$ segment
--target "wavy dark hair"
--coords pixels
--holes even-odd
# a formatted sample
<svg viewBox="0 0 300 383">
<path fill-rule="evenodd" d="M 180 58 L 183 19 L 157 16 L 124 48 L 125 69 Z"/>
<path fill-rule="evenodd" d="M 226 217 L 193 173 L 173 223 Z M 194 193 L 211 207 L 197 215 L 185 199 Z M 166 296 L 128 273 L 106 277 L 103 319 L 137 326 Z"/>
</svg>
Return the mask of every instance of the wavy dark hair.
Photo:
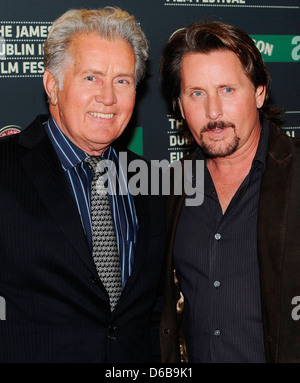
<svg viewBox="0 0 300 383">
<path fill-rule="evenodd" d="M 245 73 L 253 84 L 255 90 L 261 85 L 265 87 L 266 91 L 266 95 L 264 103 L 259 111 L 261 121 L 264 117 L 279 126 L 282 124 L 281 116 L 284 112 L 284 110 L 273 105 L 269 99 L 270 82 L 271 80 L 269 72 L 264 62 L 260 52 L 252 39 L 246 32 L 234 26 L 217 21 L 211 21 L 203 23 L 194 23 L 173 33 L 163 50 L 160 66 L 160 70 L 163 82 L 164 90 L 168 100 L 172 105 L 176 117 L 181 118 L 178 102 L 181 92 L 181 64 L 184 55 L 191 53 L 208 53 L 214 51 L 225 50 L 229 50 L 235 53 L 238 57 L 244 69 Z"/>
</svg>

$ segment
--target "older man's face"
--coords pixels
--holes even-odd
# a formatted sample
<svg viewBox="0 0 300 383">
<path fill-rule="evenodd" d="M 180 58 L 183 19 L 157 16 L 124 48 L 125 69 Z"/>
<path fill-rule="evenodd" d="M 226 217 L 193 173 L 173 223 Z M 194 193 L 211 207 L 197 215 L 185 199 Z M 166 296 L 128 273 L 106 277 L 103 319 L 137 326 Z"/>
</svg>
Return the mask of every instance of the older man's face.
<svg viewBox="0 0 300 383">
<path fill-rule="evenodd" d="M 76 36 L 71 44 L 70 51 L 74 62 L 67 68 L 61 90 L 54 83 L 49 72 L 45 73 L 44 82 L 47 92 L 51 96 L 50 107 L 50 112 L 63 132 L 74 144 L 91 155 L 98 155 L 105 151 L 109 145 L 121 135 L 130 120 L 135 105 L 135 58 L 133 50 L 129 43 L 121 39 L 108 40 L 91 33 Z"/>
</svg>

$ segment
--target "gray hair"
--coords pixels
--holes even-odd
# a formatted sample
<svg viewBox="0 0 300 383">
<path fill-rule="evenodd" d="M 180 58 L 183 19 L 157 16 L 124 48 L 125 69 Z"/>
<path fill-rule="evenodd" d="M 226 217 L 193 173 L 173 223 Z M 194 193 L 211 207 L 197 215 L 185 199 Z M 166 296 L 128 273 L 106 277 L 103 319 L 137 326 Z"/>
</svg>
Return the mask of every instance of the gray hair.
<svg viewBox="0 0 300 383">
<path fill-rule="evenodd" d="M 135 57 L 135 81 L 136 85 L 144 77 L 146 69 L 146 62 L 148 58 L 148 43 L 144 33 L 134 17 L 128 13 L 116 7 L 104 7 L 106 8 L 93 10 L 83 9 L 73 9 L 66 12 L 52 24 L 49 34 L 44 46 L 44 63 L 45 69 L 49 69 L 58 80 L 60 89 L 63 84 L 64 72 L 72 63 L 72 58 L 68 49 L 72 41 L 74 36 L 83 33 L 94 33 L 104 38 L 111 39 L 119 38 L 123 39 L 129 43 L 133 49 Z"/>
</svg>

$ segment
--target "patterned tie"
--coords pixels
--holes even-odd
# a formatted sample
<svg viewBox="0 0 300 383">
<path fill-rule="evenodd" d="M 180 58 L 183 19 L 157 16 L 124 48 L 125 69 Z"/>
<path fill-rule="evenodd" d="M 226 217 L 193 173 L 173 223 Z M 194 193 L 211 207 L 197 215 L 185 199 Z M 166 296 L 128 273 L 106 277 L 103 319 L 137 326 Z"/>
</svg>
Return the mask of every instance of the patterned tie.
<svg viewBox="0 0 300 383">
<path fill-rule="evenodd" d="M 108 198 L 104 183 L 104 169 L 101 169 L 101 157 L 87 157 L 85 160 L 89 165 L 93 173 L 93 179 L 91 183 L 91 210 L 92 230 L 93 252 L 93 257 L 98 274 L 102 282 L 108 293 L 110 301 L 111 311 L 113 311 L 120 297 L 122 289 L 122 281 L 119 255 L 115 231 Z"/>
</svg>

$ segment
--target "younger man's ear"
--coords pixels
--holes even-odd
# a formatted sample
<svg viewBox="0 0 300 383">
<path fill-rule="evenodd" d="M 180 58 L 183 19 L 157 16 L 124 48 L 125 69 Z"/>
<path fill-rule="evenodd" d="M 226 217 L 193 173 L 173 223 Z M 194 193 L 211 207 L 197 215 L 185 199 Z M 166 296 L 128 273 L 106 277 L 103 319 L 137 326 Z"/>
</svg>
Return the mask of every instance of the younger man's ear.
<svg viewBox="0 0 300 383">
<path fill-rule="evenodd" d="M 256 101 L 256 105 L 258 109 L 262 107 L 264 103 L 266 95 L 266 90 L 265 86 L 261 85 L 259 86 L 258 86 L 255 93 Z"/>
</svg>

